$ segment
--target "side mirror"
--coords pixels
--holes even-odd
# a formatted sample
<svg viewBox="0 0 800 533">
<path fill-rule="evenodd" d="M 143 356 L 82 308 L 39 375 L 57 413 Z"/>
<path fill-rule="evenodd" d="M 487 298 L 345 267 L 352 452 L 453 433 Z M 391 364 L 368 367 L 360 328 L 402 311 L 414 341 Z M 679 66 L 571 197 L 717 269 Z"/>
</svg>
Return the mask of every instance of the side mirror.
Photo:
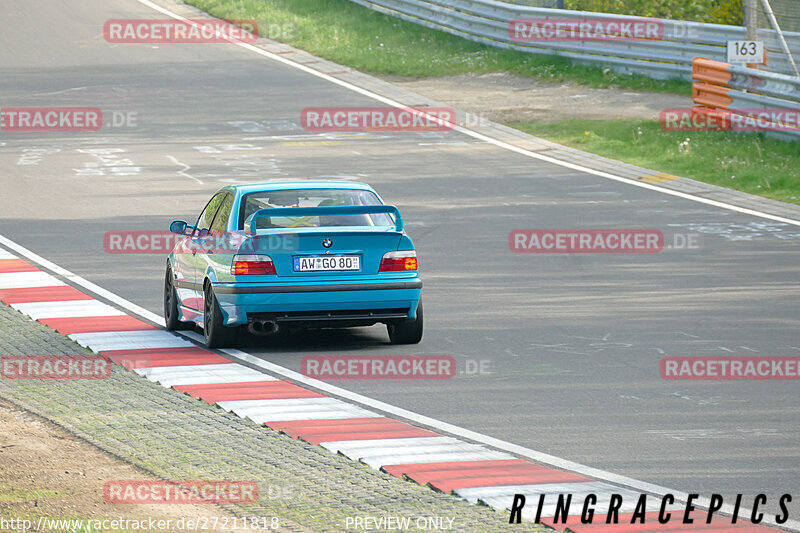
<svg viewBox="0 0 800 533">
<path fill-rule="evenodd" d="M 170 232 L 182 235 L 186 233 L 187 225 L 185 221 L 180 220 L 172 221 L 169 227 Z"/>
</svg>

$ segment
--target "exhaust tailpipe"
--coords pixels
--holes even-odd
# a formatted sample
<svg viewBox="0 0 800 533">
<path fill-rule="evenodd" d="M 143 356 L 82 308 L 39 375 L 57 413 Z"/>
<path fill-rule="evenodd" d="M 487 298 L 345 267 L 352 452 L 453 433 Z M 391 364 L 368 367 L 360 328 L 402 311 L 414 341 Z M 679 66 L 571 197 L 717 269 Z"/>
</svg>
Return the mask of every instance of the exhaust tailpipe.
<svg viewBox="0 0 800 533">
<path fill-rule="evenodd" d="M 248 323 L 248 330 L 251 334 L 261 336 L 268 336 L 277 333 L 278 329 L 278 325 L 275 321 L 269 320 L 253 320 Z"/>
</svg>

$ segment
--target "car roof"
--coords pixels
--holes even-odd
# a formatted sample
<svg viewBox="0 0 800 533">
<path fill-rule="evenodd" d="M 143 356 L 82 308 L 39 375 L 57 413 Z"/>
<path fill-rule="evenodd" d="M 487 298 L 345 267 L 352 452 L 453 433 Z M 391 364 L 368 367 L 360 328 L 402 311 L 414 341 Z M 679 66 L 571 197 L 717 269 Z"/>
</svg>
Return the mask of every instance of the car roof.
<svg viewBox="0 0 800 533">
<path fill-rule="evenodd" d="M 225 187 L 222 190 L 231 190 L 240 195 L 248 194 L 254 192 L 281 190 L 325 189 L 346 189 L 365 190 L 375 192 L 370 185 L 364 183 L 351 181 L 333 180 L 307 180 L 296 179 L 292 180 L 274 180 L 251 184 L 233 185 Z"/>
</svg>

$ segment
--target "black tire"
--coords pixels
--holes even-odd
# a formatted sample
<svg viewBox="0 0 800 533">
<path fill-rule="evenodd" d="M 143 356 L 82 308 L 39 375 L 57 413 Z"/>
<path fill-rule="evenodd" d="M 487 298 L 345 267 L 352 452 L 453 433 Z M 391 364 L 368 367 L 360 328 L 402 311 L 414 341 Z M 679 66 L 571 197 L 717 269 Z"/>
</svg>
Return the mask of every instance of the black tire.
<svg viewBox="0 0 800 533">
<path fill-rule="evenodd" d="M 181 321 L 179 319 L 179 313 L 177 305 L 177 294 L 173 282 L 173 275 L 170 267 L 168 266 L 166 271 L 164 287 L 164 317 L 167 330 L 175 331 L 178 330 L 188 330 L 193 328 L 194 323 Z"/>
<path fill-rule="evenodd" d="M 204 335 L 205 343 L 208 348 L 222 348 L 230 346 L 233 336 L 234 328 L 226 327 L 223 322 L 222 314 L 219 307 L 219 303 L 216 298 L 210 284 L 207 284 L 204 290 Z"/>
<path fill-rule="evenodd" d="M 416 344 L 420 342 L 423 335 L 423 313 L 422 302 L 420 299 L 415 319 L 395 323 L 387 324 L 387 328 L 390 340 L 392 344 Z"/>
</svg>

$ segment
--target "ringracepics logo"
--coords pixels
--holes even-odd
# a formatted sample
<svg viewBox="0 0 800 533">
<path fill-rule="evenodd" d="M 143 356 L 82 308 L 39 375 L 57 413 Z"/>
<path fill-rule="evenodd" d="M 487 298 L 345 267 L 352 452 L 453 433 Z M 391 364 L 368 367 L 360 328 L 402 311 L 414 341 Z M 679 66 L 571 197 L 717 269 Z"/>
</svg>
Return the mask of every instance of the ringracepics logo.
<svg viewBox="0 0 800 533">
<path fill-rule="evenodd" d="M 4 379 L 105 379 L 109 377 L 113 368 L 107 360 L 93 356 L 3 356 L 0 360 L 0 376 Z"/>
<path fill-rule="evenodd" d="M 306 356 L 301 359 L 301 371 L 304 376 L 319 379 L 448 379 L 455 376 L 455 359 L 451 356 Z"/>
<path fill-rule="evenodd" d="M 559 494 L 540 494 L 535 509 L 535 523 L 546 523 L 552 526 L 559 524 L 590 524 L 594 523 L 609 524 L 674 524 L 674 530 L 689 530 L 678 525 L 698 523 L 713 524 L 713 530 L 730 531 L 725 525 L 748 521 L 752 524 L 759 524 L 767 518 L 760 508 L 768 503 L 766 494 L 758 494 L 751 500 L 745 500 L 743 494 L 736 494 L 735 498 L 714 494 L 701 505 L 708 507 L 707 511 L 699 509 L 700 493 L 687 494 L 686 503 L 678 504 L 674 495 L 669 493 L 659 497 L 640 493 L 636 499 L 617 493 L 608 494 L 580 493 L 561 493 Z M 515 493 L 510 508 L 510 524 L 521 524 L 522 512 L 526 504 L 526 495 Z M 776 524 L 785 524 L 789 519 L 788 503 L 793 501 L 792 494 L 783 494 L 776 500 L 781 512 L 773 516 Z M 733 516 L 728 517 L 717 514 L 726 502 L 734 506 Z M 650 527 L 637 529 L 621 527 L 625 531 L 656 531 Z M 754 531 L 744 526 L 734 529 L 744 531 Z M 749 503 L 752 508 L 745 513 L 744 506 Z M 623 511 L 623 506 L 634 511 Z M 548 517 L 547 522 L 543 520 L 544 515 Z"/>
<path fill-rule="evenodd" d="M 182 21 L 170 19 L 114 19 L 105 22 L 103 32 L 105 40 L 110 43 L 222 43 L 232 41 L 253 42 L 258 39 L 258 23 L 254 20 L 231 20 L 227 21 L 203 19 Z"/>
<path fill-rule="evenodd" d="M 71 107 L 1 107 L 0 112 L 0 131 L 4 132 L 79 131 L 98 131 L 102 126 L 103 115 L 101 110 L 97 108 Z"/>
<path fill-rule="evenodd" d="M 534 229 L 530 230 L 513 230 L 509 235 L 509 246 L 512 252 L 519 253 L 658 253 L 664 248 L 664 237 L 661 231 L 645 229 L 634 230 L 612 229 Z"/>
<path fill-rule="evenodd" d="M 622 42 L 642 40 L 661 40 L 664 36 L 664 26 L 662 21 L 651 19 L 610 18 L 601 20 L 566 18 L 562 19 L 552 18 L 521 18 L 510 20 L 508 29 L 509 37 L 512 41 L 521 42 L 607 42 L 611 41 Z"/>
<path fill-rule="evenodd" d="M 800 108 L 794 109 L 786 109 L 780 108 L 772 109 L 762 108 L 736 109 L 730 110 L 695 107 L 693 108 L 673 108 L 661 110 L 659 119 L 661 130 L 668 132 L 742 132 L 746 133 L 769 132 L 787 132 L 796 133 L 800 132 Z"/>
<path fill-rule="evenodd" d="M 106 503 L 113 504 L 248 504 L 257 503 L 259 496 L 259 489 L 257 483 L 253 481 L 160 481 L 137 480 L 120 480 L 105 482 L 103 492 Z"/>
<path fill-rule="evenodd" d="M 306 108 L 301 111 L 301 127 L 308 131 L 446 131 L 454 128 L 456 119 L 455 111 L 450 108 L 400 108 L 363 107 L 359 108 Z"/>
<path fill-rule="evenodd" d="M 703 356 L 701 357 L 666 357 L 661 359 L 660 364 L 661 377 L 666 380 L 800 380 L 800 358 L 792 357 L 753 357 L 749 356 L 735 357 L 719 357 Z"/>
</svg>

